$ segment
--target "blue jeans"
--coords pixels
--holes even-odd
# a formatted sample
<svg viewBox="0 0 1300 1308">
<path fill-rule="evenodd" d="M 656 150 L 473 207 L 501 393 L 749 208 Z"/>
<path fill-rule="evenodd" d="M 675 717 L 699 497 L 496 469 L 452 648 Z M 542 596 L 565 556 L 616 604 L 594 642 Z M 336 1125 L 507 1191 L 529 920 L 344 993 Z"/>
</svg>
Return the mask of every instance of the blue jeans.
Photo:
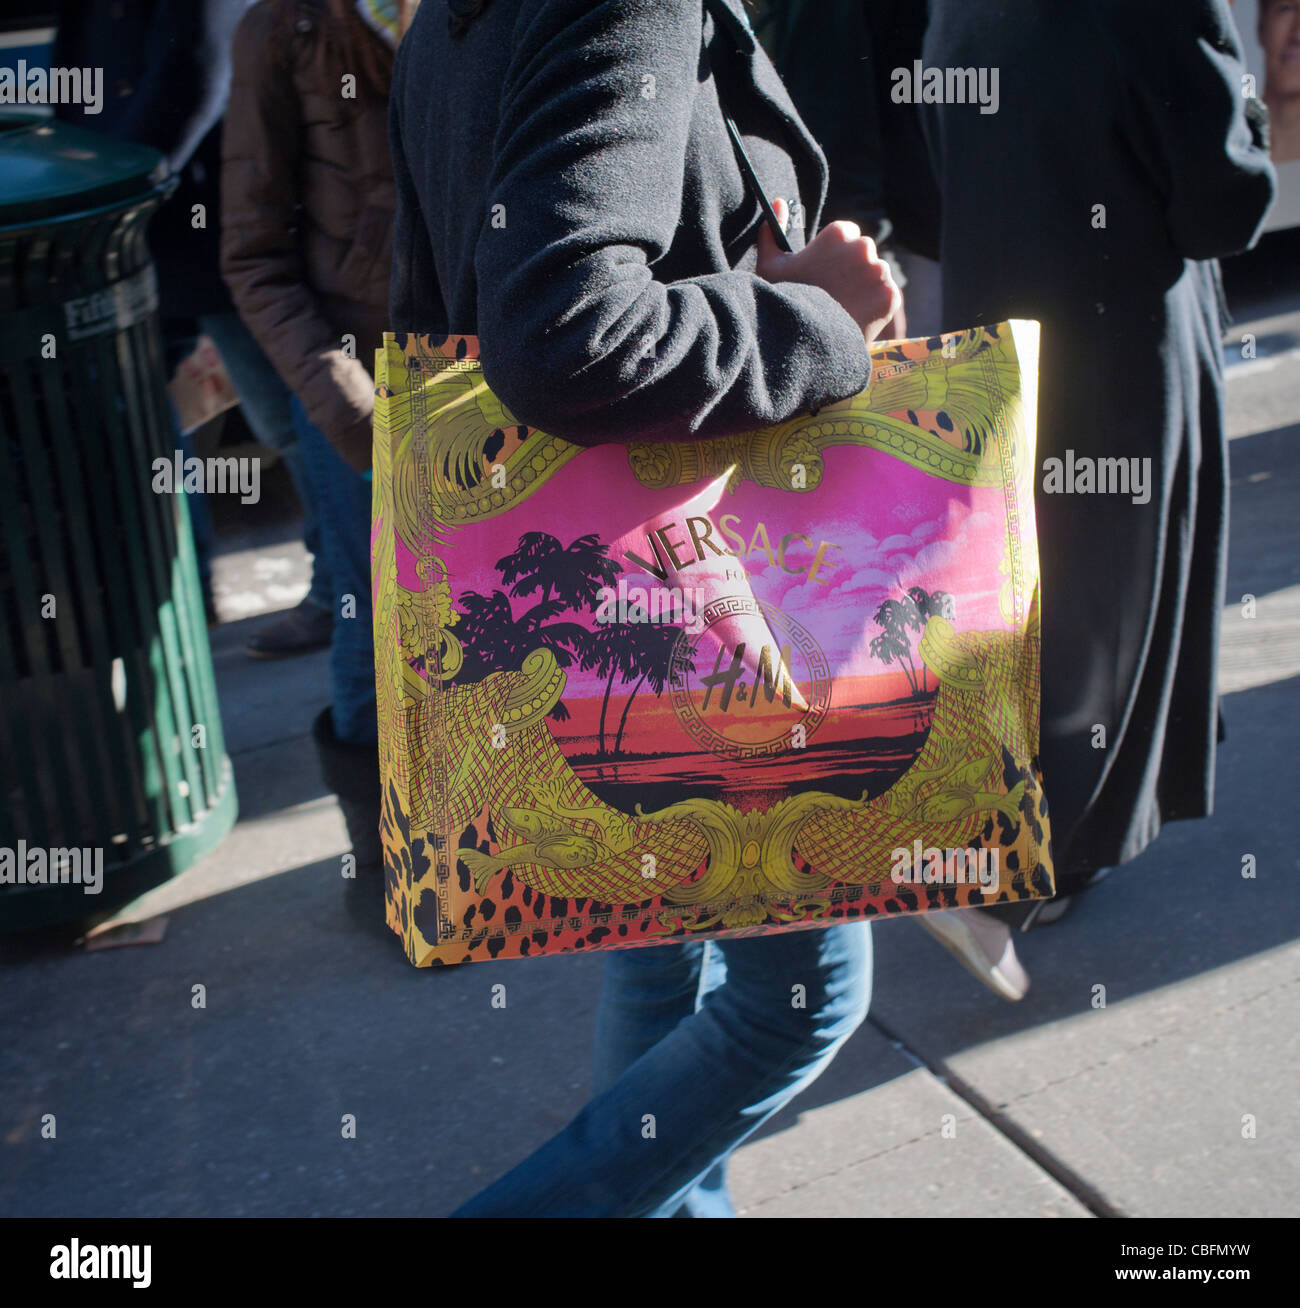
<svg viewBox="0 0 1300 1308">
<path fill-rule="evenodd" d="M 371 483 L 351 469 L 308 416 L 296 395 L 291 402 L 293 418 L 319 517 L 321 549 L 333 591 L 328 601 L 334 620 L 330 659 L 333 728 L 336 737 L 349 744 L 375 744 L 377 740 L 377 714 L 372 619 L 370 563 Z"/>
<path fill-rule="evenodd" d="M 313 557 L 313 571 L 307 599 L 321 608 L 330 607 L 332 589 L 322 555 L 319 523 L 314 494 L 299 441 L 291 405 L 292 394 L 236 311 L 201 315 L 198 326 L 215 342 L 239 399 L 243 414 L 258 443 L 281 454 L 303 509 L 303 543 Z"/>
<path fill-rule="evenodd" d="M 623 1217 L 734 1216 L 725 1176 L 730 1152 L 817 1078 L 868 1013 L 871 993 L 872 955 L 869 921 L 860 921 L 753 938 L 678 943 L 608 953 L 597 1021 L 593 1097 L 570 1124 L 504 1176 L 456 1210 L 455 1217 Z"/>
</svg>

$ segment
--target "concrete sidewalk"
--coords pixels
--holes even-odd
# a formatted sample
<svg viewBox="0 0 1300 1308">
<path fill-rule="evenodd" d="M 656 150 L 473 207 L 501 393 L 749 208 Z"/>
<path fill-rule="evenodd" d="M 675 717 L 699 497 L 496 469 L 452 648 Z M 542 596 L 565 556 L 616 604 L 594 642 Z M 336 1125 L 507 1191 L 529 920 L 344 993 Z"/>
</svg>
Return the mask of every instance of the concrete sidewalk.
<svg viewBox="0 0 1300 1308">
<path fill-rule="evenodd" d="M 585 1101 L 600 958 L 575 955 L 429 972 L 410 968 L 396 942 L 361 935 L 343 914 L 338 868 L 347 841 L 337 807 L 321 784 L 308 726 L 327 696 L 326 656 L 259 664 L 241 652 L 259 612 L 294 602 L 307 582 L 303 549 L 284 528 L 223 534 L 217 600 L 231 621 L 213 633 L 214 656 L 241 804 L 241 823 L 214 854 L 122 915 L 169 915 L 162 944 L 97 952 L 22 946 L 6 950 L 6 1035 L 0 1057 L 0 1215 L 443 1215 L 562 1126 Z M 1025 1001 L 1011 1006 L 982 988 L 910 921 L 878 923 L 873 1015 L 811 1091 L 735 1155 L 732 1188 L 746 1215 L 763 1216 L 1300 1215 L 1300 1022 L 1300 850 L 1290 829 L 1300 773 L 1295 735 L 1300 677 L 1300 426 L 1269 425 L 1280 402 L 1293 422 L 1299 405 L 1259 383 L 1259 372 L 1232 380 L 1233 543 L 1224 636 L 1225 741 L 1214 820 L 1170 827 L 1149 853 L 1087 894 L 1059 924 L 1018 938 L 1033 984 Z M 1257 596 L 1258 617 L 1243 619 L 1239 596 Z M 490 1006 L 495 983 L 507 983 L 507 1008 Z M 356 1114 L 356 1139 L 343 1139 L 340 1120 Z M 53 1113 L 58 1136 L 42 1138 L 42 1116 Z M 1256 878 L 1241 877 L 1243 855 L 1256 857 Z M 206 1009 L 191 1006 L 196 984 L 206 987 Z"/>
</svg>

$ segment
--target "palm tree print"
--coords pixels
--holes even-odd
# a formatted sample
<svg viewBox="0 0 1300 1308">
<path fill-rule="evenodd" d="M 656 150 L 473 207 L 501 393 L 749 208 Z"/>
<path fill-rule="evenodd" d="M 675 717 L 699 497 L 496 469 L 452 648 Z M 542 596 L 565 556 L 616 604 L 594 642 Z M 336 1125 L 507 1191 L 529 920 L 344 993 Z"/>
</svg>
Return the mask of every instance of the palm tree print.
<svg viewBox="0 0 1300 1308">
<path fill-rule="evenodd" d="M 917 696 L 929 692 L 927 671 L 922 663 L 919 676 L 912 652 L 911 632 L 922 633 L 930 617 L 938 616 L 951 621 L 955 614 L 955 601 L 951 595 L 944 591 L 927 592 L 921 586 L 910 587 L 902 600 L 886 599 L 877 609 L 872 619 L 883 629 L 869 644 L 870 653 L 887 665 L 897 662 L 907 676 L 913 695 Z"/>
<path fill-rule="evenodd" d="M 495 562 L 507 592 L 497 588 L 490 596 L 467 591 L 461 595 L 457 632 L 465 648 L 465 660 L 458 676 L 468 682 L 480 681 L 492 671 L 518 669 L 529 652 L 542 647 L 552 652 L 561 668 L 577 665 L 606 679 L 599 721 L 598 753 L 603 756 L 618 755 L 633 700 L 646 683 L 657 696 L 665 690 L 678 629 L 669 623 L 599 623 L 593 631 L 565 614 L 593 617 L 603 587 L 615 585 L 620 570 L 594 533 L 580 536 L 566 546 L 549 533 L 533 531 L 520 536 L 516 549 Z M 612 752 L 607 748 L 609 704 L 615 682 L 636 682 L 621 714 Z M 517 618 L 510 597 L 537 599 Z M 571 716 L 561 701 L 550 714 L 559 722 Z"/>
<path fill-rule="evenodd" d="M 919 687 L 912 659 L 910 638 L 908 634 L 907 611 L 904 605 L 897 600 L 889 599 L 882 602 L 873 616 L 875 623 L 882 628 L 881 634 L 872 639 L 869 645 L 870 653 L 887 665 L 897 662 L 906 675 L 913 694 L 919 694 Z"/>
<path fill-rule="evenodd" d="M 513 597 L 541 596 L 516 619 L 508 595 L 498 588 L 489 596 L 467 591 L 460 596 L 462 616 L 457 630 L 467 653 L 460 675 L 466 681 L 480 681 L 492 671 L 518 669 L 529 652 L 541 648 L 551 651 L 562 668 L 586 660 L 592 633 L 577 622 L 559 620 L 569 610 L 585 610 L 596 603 L 601 586 L 610 584 L 619 570 L 593 533 L 577 538 L 566 546 L 549 533 L 529 532 L 520 537 L 516 550 L 497 561 L 496 566 Z M 561 700 L 550 713 L 558 722 L 569 718 L 569 712 Z"/>
<path fill-rule="evenodd" d="M 515 551 L 497 561 L 496 565 L 512 595 L 525 596 L 541 592 L 543 602 L 553 599 L 560 600 L 565 608 L 585 609 L 596 605 L 601 587 L 614 585 L 619 571 L 618 565 L 607 557 L 604 547 L 594 533 L 581 536 L 564 548 L 557 538 L 548 533 L 532 531 L 520 537 Z"/>
<path fill-rule="evenodd" d="M 620 672 L 624 673 L 623 680 L 627 680 L 627 624 L 607 624 L 588 634 L 583 667 L 596 673 L 606 679 L 599 721 L 598 752 L 602 756 L 606 754 L 606 718 L 613 685 Z"/>
<path fill-rule="evenodd" d="M 955 601 L 949 593 L 941 591 L 929 592 L 918 586 L 908 588 L 907 625 L 919 634 L 923 632 L 930 617 L 938 616 L 950 621 L 955 617 Z M 922 663 L 921 670 L 921 692 L 928 692 L 928 671 Z"/>
<path fill-rule="evenodd" d="M 649 623 L 628 624 L 630 629 L 624 641 L 625 663 L 630 675 L 639 677 L 624 707 L 614 744 L 613 755 L 618 756 L 631 706 L 642 685 L 648 681 L 656 697 L 662 694 L 668 680 L 673 650 L 680 633 L 674 626 Z"/>
</svg>

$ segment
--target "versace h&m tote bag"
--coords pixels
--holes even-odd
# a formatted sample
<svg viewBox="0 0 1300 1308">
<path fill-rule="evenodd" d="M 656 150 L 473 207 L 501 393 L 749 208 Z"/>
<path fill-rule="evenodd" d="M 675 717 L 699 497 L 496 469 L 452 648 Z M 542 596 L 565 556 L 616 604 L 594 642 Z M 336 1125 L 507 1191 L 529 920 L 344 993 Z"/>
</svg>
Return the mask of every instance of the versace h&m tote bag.
<svg viewBox="0 0 1300 1308">
<path fill-rule="evenodd" d="M 1049 827 L 1039 771 L 1039 594 L 1033 489 L 1037 324 L 1008 322 L 938 337 L 877 344 L 867 391 L 767 430 L 695 443 L 571 445 L 518 422 L 484 383 L 475 337 L 387 335 L 377 357 L 372 554 L 388 922 L 417 966 L 814 928 L 835 922 L 1051 896 Z"/>
</svg>

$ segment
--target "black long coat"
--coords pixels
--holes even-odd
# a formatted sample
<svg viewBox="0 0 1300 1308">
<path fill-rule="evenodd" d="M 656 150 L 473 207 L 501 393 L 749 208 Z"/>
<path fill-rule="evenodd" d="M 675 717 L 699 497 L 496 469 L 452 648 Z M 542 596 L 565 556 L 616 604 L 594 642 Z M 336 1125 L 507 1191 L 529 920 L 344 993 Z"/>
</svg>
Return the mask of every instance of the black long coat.
<svg viewBox="0 0 1300 1308">
<path fill-rule="evenodd" d="M 933 0 L 923 56 L 926 67 L 999 69 L 999 108 L 987 115 L 971 104 L 931 104 L 921 109 L 943 199 L 941 244 L 945 325 L 956 328 L 1021 316 L 1042 322 L 1038 457 L 1134 457 L 1151 460 L 1150 502 L 1118 494 L 1038 494 L 1037 503 L 1043 582 L 1043 769 L 1065 889 L 1091 869 L 1132 859 L 1168 820 L 1210 814 L 1215 765 L 1217 632 L 1225 579 L 1227 483 L 1216 265 L 1204 262 L 1251 245 L 1276 187 L 1259 126 L 1242 95 L 1240 48 L 1225 0 L 1091 0 L 1085 4 L 1045 4 L 1023 0 Z"/>
<path fill-rule="evenodd" d="M 765 0 L 755 26 L 803 117 L 827 156 L 830 171 L 827 217 L 852 220 L 879 243 L 892 241 L 929 259 L 938 259 L 939 199 L 922 136 L 919 107 L 892 98 L 892 69 L 911 66 L 920 53 L 927 22 L 926 0 Z"/>
<path fill-rule="evenodd" d="M 863 333 L 829 293 L 807 284 L 766 282 L 754 273 L 760 210 L 744 183 L 718 104 L 722 96 L 768 195 L 797 203 L 789 237 L 797 250 L 817 231 L 827 185 L 826 161 L 749 27 L 741 0 L 494 0 L 459 39 L 449 36 L 445 5 L 425 2 L 398 51 L 392 94 L 390 140 L 398 197 L 390 297 L 394 330 L 478 333 L 485 378 L 519 419 L 577 443 L 720 436 L 771 424 L 860 390 L 870 375 Z"/>
</svg>

